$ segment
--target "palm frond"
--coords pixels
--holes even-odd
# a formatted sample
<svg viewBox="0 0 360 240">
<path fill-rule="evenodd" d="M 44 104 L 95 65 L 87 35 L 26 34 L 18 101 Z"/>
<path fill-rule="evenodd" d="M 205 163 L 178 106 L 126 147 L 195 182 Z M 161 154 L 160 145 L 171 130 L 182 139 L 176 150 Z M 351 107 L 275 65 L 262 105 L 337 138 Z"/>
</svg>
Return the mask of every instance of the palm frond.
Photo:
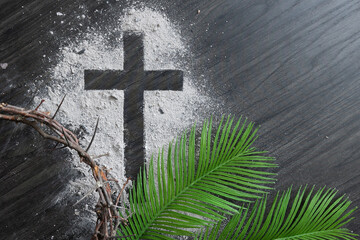
<svg viewBox="0 0 360 240">
<path fill-rule="evenodd" d="M 266 202 L 266 198 L 256 202 L 251 211 L 247 209 L 242 209 L 239 213 L 234 215 L 220 233 L 220 222 L 211 229 L 207 229 L 202 232 L 198 239 L 205 239 L 210 240 L 214 239 L 231 240 L 235 239 L 248 240 L 260 240 L 264 239 L 269 240 L 307 240 L 314 239 L 318 240 L 353 239 L 358 235 L 351 232 L 343 226 L 354 218 L 349 216 L 354 212 L 356 208 L 349 210 L 348 209 L 351 202 L 343 196 L 336 198 L 336 191 L 332 189 L 325 190 L 324 188 L 320 189 L 313 196 L 313 187 L 309 194 L 305 194 L 306 186 L 303 190 L 300 188 L 297 193 L 290 209 L 291 192 L 291 188 L 280 196 L 277 194 L 270 209 L 265 218 Z"/>
<path fill-rule="evenodd" d="M 170 235 L 192 235 L 191 229 L 198 228 L 223 219 L 223 214 L 233 214 L 239 211 L 238 205 L 233 203 L 234 200 L 248 203 L 261 197 L 271 188 L 266 185 L 274 183 L 273 173 L 265 172 L 266 168 L 276 167 L 271 157 L 263 156 L 264 152 L 257 151 L 251 147 L 256 138 L 257 129 L 253 130 L 254 123 L 241 123 L 241 119 L 234 124 L 234 119 L 229 117 L 226 121 L 222 119 L 212 142 L 212 120 L 205 122 L 202 128 L 199 153 L 195 151 L 196 147 L 195 125 L 191 131 L 188 139 L 186 134 L 169 146 L 166 158 L 164 151 L 159 152 L 156 164 L 152 157 L 147 171 L 143 170 L 139 175 L 135 186 L 130 193 L 130 207 L 131 215 L 128 219 L 129 224 L 121 227 L 120 236 L 130 236 L 125 239 L 172 239 Z"/>
</svg>

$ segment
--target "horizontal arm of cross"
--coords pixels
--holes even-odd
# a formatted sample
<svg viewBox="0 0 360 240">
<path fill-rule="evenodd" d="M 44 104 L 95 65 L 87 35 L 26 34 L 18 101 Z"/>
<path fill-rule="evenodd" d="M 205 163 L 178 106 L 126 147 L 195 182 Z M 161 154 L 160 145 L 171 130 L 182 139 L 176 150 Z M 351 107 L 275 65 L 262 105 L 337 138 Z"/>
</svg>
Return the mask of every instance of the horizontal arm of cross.
<svg viewBox="0 0 360 240">
<path fill-rule="evenodd" d="M 146 71 L 145 74 L 145 79 L 146 79 L 144 83 L 145 90 L 166 90 L 179 91 L 183 90 L 183 72 L 178 70 L 166 70 L 162 71 Z"/>
<path fill-rule="evenodd" d="M 137 72 L 131 72 L 116 70 L 85 70 L 85 90 L 108 90 L 112 89 L 123 90 L 136 88 L 146 90 L 166 90 L 181 91 L 183 88 L 183 72 L 178 70 L 149 71 L 142 72 L 145 74 L 140 74 Z"/>
</svg>

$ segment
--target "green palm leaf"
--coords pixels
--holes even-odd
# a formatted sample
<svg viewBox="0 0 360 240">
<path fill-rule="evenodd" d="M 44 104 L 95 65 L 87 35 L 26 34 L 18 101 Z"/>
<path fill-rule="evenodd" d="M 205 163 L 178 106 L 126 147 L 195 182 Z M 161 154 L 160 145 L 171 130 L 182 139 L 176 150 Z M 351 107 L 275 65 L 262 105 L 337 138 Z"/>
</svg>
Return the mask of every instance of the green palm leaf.
<svg viewBox="0 0 360 240">
<path fill-rule="evenodd" d="M 276 167 L 272 158 L 263 156 L 264 152 L 260 152 L 251 147 L 256 137 L 257 129 L 253 130 L 253 123 L 246 125 L 246 120 L 241 125 L 241 119 L 234 124 L 233 119 L 229 117 L 226 121 L 222 119 L 213 141 L 211 140 L 212 120 L 204 123 L 202 130 L 199 151 L 195 151 L 196 141 L 194 125 L 188 140 L 185 134 L 173 144 L 169 144 L 167 158 L 165 158 L 164 150 L 159 153 L 156 164 L 152 157 L 146 173 L 145 169 L 139 175 L 135 186 L 130 193 L 130 215 L 127 226 L 122 226 L 119 234 L 127 239 L 171 239 L 170 235 L 192 235 L 191 229 L 196 228 L 224 219 L 223 215 L 238 213 L 239 207 L 233 201 L 251 202 L 252 200 L 260 198 L 271 188 L 265 185 L 274 183 L 273 173 L 268 173 L 263 169 Z"/>
<path fill-rule="evenodd" d="M 277 195 L 265 218 L 266 202 L 266 198 L 256 202 L 251 212 L 247 209 L 243 209 L 237 214 L 235 214 L 220 233 L 220 223 L 213 228 L 205 230 L 198 239 L 206 239 L 210 240 L 214 239 L 231 240 L 235 239 L 248 240 L 299 240 L 322 239 L 326 240 L 343 239 L 356 239 L 357 234 L 353 234 L 347 229 L 342 227 L 354 218 L 349 217 L 354 212 L 356 208 L 347 211 L 351 202 L 343 197 L 335 198 L 336 191 L 332 189 L 326 190 L 324 188 L 319 190 L 313 195 L 313 189 L 307 194 L 300 188 L 297 193 L 290 209 L 291 192 L 291 188 L 281 196 Z"/>
</svg>

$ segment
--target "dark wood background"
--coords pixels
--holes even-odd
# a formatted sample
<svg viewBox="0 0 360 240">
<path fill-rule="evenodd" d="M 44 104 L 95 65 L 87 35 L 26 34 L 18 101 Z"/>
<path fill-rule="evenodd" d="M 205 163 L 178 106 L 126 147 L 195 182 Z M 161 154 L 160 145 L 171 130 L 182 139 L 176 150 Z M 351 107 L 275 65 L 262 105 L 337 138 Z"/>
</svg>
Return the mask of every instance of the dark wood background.
<svg viewBox="0 0 360 240">
<path fill-rule="evenodd" d="M 304 1 L 284 0 L 280 1 L 258 0 L 195 0 L 191 1 L 149 1 L 148 5 L 162 7 L 171 20 L 179 24 L 185 37 L 190 40 L 194 68 L 198 74 L 204 73 L 208 78 L 208 88 L 215 97 L 225 98 L 224 112 L 247 116 L 261 126 L 259 141 L 256 146 L 270 152 L 280 166 L 277 170 L 279 174 L 276 189 L 283 190 L 292 185 L 296 187 L 304 184 L 337 188 L 340 194 L 346 193 L 356 206 L 360 206 L 360 149 L 360 1 L 322 0 Z M 47 150 L 52 144 L 42 140 L 34 131 L 22 126 L 0 121 L 0 239 L 52 239 L 88 239 L 93 226 L 77 224 L 73 207 L 68 205 L 78 198 L 59 196 L 69 180 L 75 179 L 78 173 L 70 168 L 63 159 L 69 153 L 65 150 L 52 155 Z M 0 101 L 27 107 L 36 93 L 33 87 L 35 78 L 42 75 L 46 83 L 51 81 L 46 70 L 53 62 L 43 59 L 42 55 L 54 56 L 66 38 L 86 30 L 87 26 L 119 17 L 122 9 L 132 3 L 128 1 L 60 0 L 0 0 L 0 62 L 9 64 L 8 68 L 0 71 Z M 84 25 L 71 30 L 69 26 L 53 22 L 58 11 L 66 14 L 63 19 L 76 23 L 78 14 L 88 14 Z M 356 220 L 346 226 L 360 235 L 360 213 L 355 213 Z M 55 37 L 48 33 L 53 29 L 61 33 Z M 103 10 L 103 15 L 94 14 L 95 10 Z M 105 31 L 99 23 L 99 31 Z"/>
</svg>

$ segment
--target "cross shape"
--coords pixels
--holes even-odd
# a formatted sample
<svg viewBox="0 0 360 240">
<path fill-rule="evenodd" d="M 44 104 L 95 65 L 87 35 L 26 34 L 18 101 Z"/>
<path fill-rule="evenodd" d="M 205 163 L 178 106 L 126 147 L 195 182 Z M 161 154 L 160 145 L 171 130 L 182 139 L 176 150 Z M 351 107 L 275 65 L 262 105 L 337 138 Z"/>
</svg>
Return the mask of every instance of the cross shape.
<svg viewBox="0 0 360 240">
<path fill-rule="evenodd" d="M 124 32 L 123 36 L 124 50 L 124 70 L 85 70 L 84 74 L 85 82 L 85 90 L 109 90 L 111 89 L 124 90 L 124 120 L 125 164 L 126 176 L 135 179 L 140 169 L 144 164 L 145 155 L 144 146 L 144 113 L 143 109 L 144 101 L 144 91 L 165 90 L 181 91 L 183 87 L 183 72 L 178 70 L 144 71 L 144 55 L 143 34 L 135 32 Z"/>
</svg>

